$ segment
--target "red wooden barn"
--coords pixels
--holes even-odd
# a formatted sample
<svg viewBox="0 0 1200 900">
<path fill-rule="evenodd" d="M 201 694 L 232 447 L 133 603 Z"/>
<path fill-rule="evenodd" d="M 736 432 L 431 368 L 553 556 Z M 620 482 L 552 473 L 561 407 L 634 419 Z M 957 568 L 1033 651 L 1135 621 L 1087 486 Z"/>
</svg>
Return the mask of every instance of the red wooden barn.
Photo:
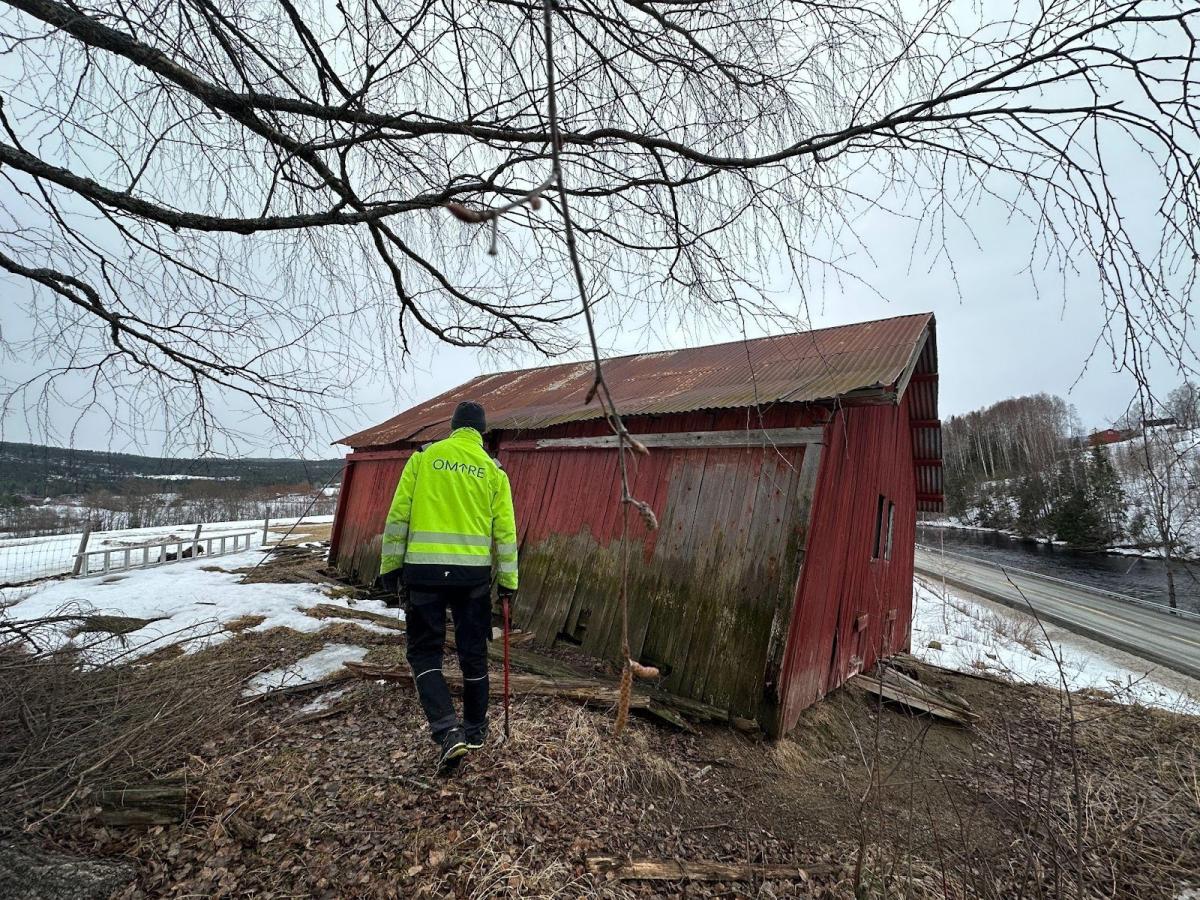
<svg viewBox="0 0 1200 900">
<path fill-rule="evenodd" d="M 655 510 L 661 527 L 652 533 L 631 513 L 630 629 L 632 653 L 662 670 L 664 688 L 756 720 L 771 735 L 789 731 L 803 709 L 880 657 L 909 646 L 916 513 L 941 510 L 942 478 L 934 317 L 920 314 L 774 337 L 612 359 L 603 368 L 628 427 L 652 452 L 631 459 L 632 492 Z M 339 442 L 350 446 L 332 539 L 331 560 L 342 570 L 366 582 L 376 575 L 384 517 L 405 459 L 422 444 L 446 436 L 452 409 L 465 398 L 485 405 L 490 429 L 485 441 L 510 475 L 519 528 L 521 589 L 514 614 L 518 625 L 535 632 L 543 647 L 562 641 L 617 661 L 620 643 L 618 595 L 622 534 L 615 441 L 595 404 L 583 405 L 592 380 L 591 364 L 581 362 L 483 376 Z"/>
</svg>

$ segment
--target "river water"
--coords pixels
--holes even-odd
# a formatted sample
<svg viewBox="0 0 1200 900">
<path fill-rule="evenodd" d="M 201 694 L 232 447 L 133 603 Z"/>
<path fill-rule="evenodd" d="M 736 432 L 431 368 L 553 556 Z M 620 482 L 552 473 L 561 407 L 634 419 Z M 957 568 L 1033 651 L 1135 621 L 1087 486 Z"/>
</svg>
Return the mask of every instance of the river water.
<svg viewBox="0 0 1200 900">
<path fill-rule="evenodd" d="M 935 550 L 940 547 L 956 553 L 1081 583 L 1167 605 L 1165 565 L 1162 560 L 1123 556 L 1101 553 L 1086 553 L 993 532 L 918 525 L 918 543 Z M 1193 564 L 1188 567 L 1174 566 L 1177 599 L 1180 608 L 1200 612 L 1200 565 Z"/>
</svg>

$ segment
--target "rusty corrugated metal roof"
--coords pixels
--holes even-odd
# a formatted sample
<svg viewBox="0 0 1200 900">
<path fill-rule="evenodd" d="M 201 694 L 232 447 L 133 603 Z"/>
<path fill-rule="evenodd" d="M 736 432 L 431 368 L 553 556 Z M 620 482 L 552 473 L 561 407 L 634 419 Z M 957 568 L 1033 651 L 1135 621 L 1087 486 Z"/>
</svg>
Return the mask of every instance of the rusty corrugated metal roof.
<svg viewBox="0 0 1200 900">
<path fill-rule="evenodd" d="M 852 397 L 857 392 L 904 390 L 899 381 L 912 371 L 934 319 L 931 312 L 868 322 L 694 348 L 632 355 L 605 360 L 602 367 L 620 413 L 624 416 L 663 414 L 781 402 L 810 402 Z M 598 401 L 586 406 L 583 401 L 592 383 L 592 363 L 580 362 L 481 376 L 379 424 L 337 441 L 359 450 L 443 437 L 457 402 L 470 399 L 485 405 L 490 430 L 530 430 L 603 416 Z"/>
</svg>

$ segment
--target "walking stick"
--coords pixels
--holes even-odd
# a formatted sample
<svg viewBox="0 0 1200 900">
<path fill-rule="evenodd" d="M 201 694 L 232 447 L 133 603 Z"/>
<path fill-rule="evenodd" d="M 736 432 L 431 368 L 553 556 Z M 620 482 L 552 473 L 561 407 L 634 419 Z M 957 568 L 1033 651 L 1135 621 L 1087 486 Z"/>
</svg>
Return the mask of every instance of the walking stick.
<svg viewBox="0 0 1200 900">
<path fill-rule="evenodd" d="M 510 616 L 509 600 L 507 594 L 503 599 L 503 690 L 504 712 L 504 731 L 506 740 L 510 739 L 510 656 L 509 652 Z"/>
</svg>

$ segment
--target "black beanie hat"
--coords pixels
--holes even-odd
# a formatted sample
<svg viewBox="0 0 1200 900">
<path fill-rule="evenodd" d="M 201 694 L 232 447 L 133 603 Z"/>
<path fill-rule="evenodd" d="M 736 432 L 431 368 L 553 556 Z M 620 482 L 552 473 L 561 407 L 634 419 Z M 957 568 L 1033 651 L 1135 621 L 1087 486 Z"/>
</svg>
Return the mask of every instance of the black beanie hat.
<svg viewBox="0 0 1200 900">
<path fill-rule="evenodd" d="M 468 426 L 482 434 L 486 431 L 486 423 L 484 407 L 478 403 L 470 401 L 463 401 L 458 404 L 451 420 L 451 431 Z"/>
</svg>

